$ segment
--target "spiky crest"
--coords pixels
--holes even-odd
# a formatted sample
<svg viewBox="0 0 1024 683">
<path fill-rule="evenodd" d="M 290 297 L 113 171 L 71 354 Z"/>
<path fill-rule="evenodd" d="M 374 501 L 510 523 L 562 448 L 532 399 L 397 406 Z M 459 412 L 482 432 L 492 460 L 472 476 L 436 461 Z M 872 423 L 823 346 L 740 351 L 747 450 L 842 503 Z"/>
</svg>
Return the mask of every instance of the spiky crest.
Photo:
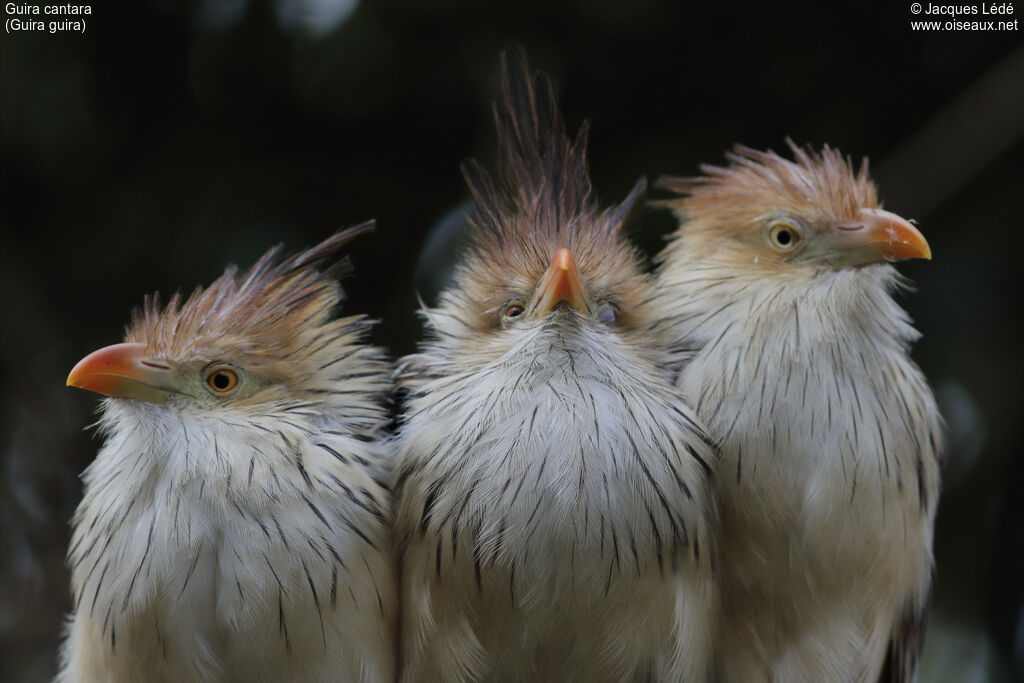
<svg viewBox="0 0 1024 683">
<path fill-rule="evenodd" d="M 457 309 L 464 320 L 477 331 L 494 328 L 496 311 L 510 298 L 529 299 L 558 248 L 569 248 L 592 293 L 598 293 L 631 309 L 630 293 L 638 290 L 643 277 L 639 256 L 623 235 L 623 227 L 642 204 L 647 184 L 641 179 L 621 204 L 600 211 L 586 167 L 586 123 L 574 141 L 568 138 L 549 77 L 542 73 L 532 73 L 521 48 L 502 54 L 502 98 L 493 110 L 499 139 L 495 173 L 490 173 L 474 160 L 463 165 L 463 172 L 474 199 L 472 244 L 456 273 L 455 286 L 448 291 L 446 306 Z"/>
<path fill-rule="evenodd" d="M 463 164 L 463 173 L 474 199 L 473 225 L 476 249 L 492 255 L 506 253 L 516 256 L 555 244 L 571 249 L 581 242 L 598 242 L 593 246 L 610 251 L 621 247 L 621 228 L 639 204 L 644 192 L 644 181 L 640 181 L 622 203 L 605 211 L 599 210 L 587 167 L 587 122 L 582 125 L 574 141 L 566 133 L 550 78 L 544 73 L 531 73 L 526 57 L 519 47 L 503 53 L 501 60 L 502 98 L 493 106 L 498 142 L 495 174 L 490 174 L 475 160 Z M 541 260 L 550 258 L 550 253 L 536 254 Z"/>
<path fill-rule="evenodd" d="M 868 162 L 865 158 L 856 172 L 850 157 L 845 157 L 836 149 L 825 144 L 820 154 L 809 147 L 802 148 L 786 138 L 795 160 L 790 161 L 771 151 L 761 151 L 738 145 L 727 156 L 730 166 L 701 165 L 702 177 L 661 177 L 655 186 L 684 195 L 679 199 L 673 199 L 658 203 L 676 210 L 690 222 L 705 216 L 716 216 L 715 224 L 743 226 L 748 213 L 764 214 L 770 211 L 781 211 L 841 220 L 854 220 L 861 208 L 879 207 L 876 188 L 868 176 Z"/>
<path fill-rule="evenodd" d="M 284 257 L 281 244 L 271 249 L 249 270 L 240 274 L 234 265 L 208 287 L 198 287 L 186 300 L 178 292 L 162 307 L 158 293 L 147 297 L 142 307 L 134 310 L 124 341 L 145 343 L 153 357 L 179 361 L 225 353 L 236 359 L 279 360 L 288 358 L 309 346 L 311 337 L 334 331 L 339 324 L 346 328 L 358 319 L 352 318 L 332 322 L 332 313 L 344 295 L 337 280 L 350 270 L 348 260 L 335 258 L 336 251 L 356 236 L 373 229 L 373 221 L 339 232 L 312 248 L 290 257 Z"/>
</svg>

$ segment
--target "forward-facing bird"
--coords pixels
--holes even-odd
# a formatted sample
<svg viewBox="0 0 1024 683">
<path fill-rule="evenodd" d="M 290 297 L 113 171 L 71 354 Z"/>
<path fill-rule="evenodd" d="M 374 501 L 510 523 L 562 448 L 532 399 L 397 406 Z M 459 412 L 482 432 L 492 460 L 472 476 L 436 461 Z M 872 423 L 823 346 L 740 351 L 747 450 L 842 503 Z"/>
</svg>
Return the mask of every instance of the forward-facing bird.
<svg viewBox="0 0 1024 683">
<path fill-rule="evenodd" d="M 893 680 L 913 680 L 923 629 L 932 561 L 932 528 L 939 488 L 937 462 L 942 423 L 926 379 L 908 356 L 909 345 L 920 336 L 891 296 L 902 282 L 890 261 L 931 257 L 926 240 L 909 222 L 881 208 L 865 162 L 855 174 L 851 161 L 827 146 L 819 155 L 792 145 L 795 161 L 738 146 L 728 168 L 704 167 L 703 178 L 662 180 L 661 186 L 687 195 L 670 202 L 682 224 L 661 258 L 657 307 L 666 339 L 675 343 L 684 363 L 677 382 L 723 449 L 715 475 L 721 517 L 715 580 L 721 606 L 717 640 L 719 676 L 727 681 L 875 681 L 884 667 Z"/>
<path fill-rule="evenodd" d="M 405 681 L 701 680 L 707 675 L 711 600 L 708 525 L 707 473 L 713 456 L 705 435 L 667 383 L 660 351 L 650 345 L 650 283 L 621 230 L 643 195 L 643 182 L 619 205 L 599 211 L 586 169 L 584 129 L 574 143 L 565 134 L 548 78 L 531 74 L 521 54 L 503 58 L 503 101 L 495 111 L 499 143 L 496 175 L 471 162 L 463 169 L 474 197 L 473 242 L 437 308 L 424 310 L 428 335 L 419 353 L 405 359 L 400 382 L 409 391 L 396 464 L 396 536 L 402 568 L 402 668 Z"/>
<path fill-rule="evenodd" d="M 286 259 L 276 247 L 243 275 L 230 268 L 206 290 L 198 289 L 184 302 L 177 294 L 162 311 L 155 297 L 135 312 L 124 343 L 100 349 L 77 363 L 67 384 L 105 394 L 100 425 L 107 441 L 84 475 L 85 495 L 76 513 L 69 557 L 74 598 L 60 681 L 389 681 L 394 679 L 397 589 L 389 538 L 390 496 L 382 481 L 390 453 L 379 439 L 388 417 L 382 403 L 389 389 L 388 367 L 379 350 L 364 343 L 368 323 L 360 316 L 333 318 L 342 295 L 336 279 L 346 266 L 333 257 L 338 248 L 369 225 L 338 233 L 312 249 Z"/>
</svg>

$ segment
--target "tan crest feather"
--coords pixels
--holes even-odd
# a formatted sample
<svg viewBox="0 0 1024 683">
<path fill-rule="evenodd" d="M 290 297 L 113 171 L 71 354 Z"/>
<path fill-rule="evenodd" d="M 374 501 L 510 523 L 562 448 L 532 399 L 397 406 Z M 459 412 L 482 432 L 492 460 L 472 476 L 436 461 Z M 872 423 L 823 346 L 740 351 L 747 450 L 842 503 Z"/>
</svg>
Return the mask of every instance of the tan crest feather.
<svg viewBox="0 0 1024 683">
<path fill-rule="evenodd" d="M 605 211 L 599 210 L 587 167 L 587 122 L 582 125 L 574 141 L 567 136 L 550 78 L 544 73 L 532 73 L 521 48 L 514 48 L 501 55 L 502 99 L 493 106 L 498 142 L 495 174 L 490 174 L 477 162 L 470 160 L 463 165 L 463 173 L 474 199 L 474 237 L 478 248 L 494 253 L 529 245 L 538 246 L 555 243 L 571 248 L 579 241 L 600 242 L 609 249 L 617 248 L 621 238 L 619 232 L 644 197 L 645 183 L 642 179 L 622 203 Z"/>
<path fill-rule="evenodd" d="M 794 156 L 793 162 L 771 151 L 761 151 L 738 145 L 727 156 L 730 166 L 701 165 L 702 177 L 661 177 L 656 183 L 656 187 L 678 193 L 684 197 L 655 203 L 673 209 L 692 219 L 706 213 L 738 213 L 748 207 L 767 208 L 791 212 L 822 211 L 839 220 L 855 219 L 861 208 L 875 208 L 879 206 L 876 188 L 868 176 L 868 162 L 865 158 L 856 172 L 851 159 L 825 144 L 820 154 L 809 147 L 801 148 L 788 137 L 786 141 Z"/>
<path fill-rule="evenodd" d="M 284 359 L 308 345 L 310 334 L 318 334 L 331 324 L 333 311 L 344 295 L 337 280 L 350 270 L 348 259 L 336 259 L 336 251 L 355 237 L 374 228 L 372 221 L 336 233 L 311 249 L 286 258 L 280 245 L 270 250 L 242 275 L 233 265 L 207 288 L 198 287 L 186 300 L 178 292 L 162 308 L 158 294 L 147 296 L 143 306 L 133 311 L 132 322 L 126 333 L 125 341 L 145 343 L 154 356 L 177 360 L 185 360 L 217 352 L 229 353 L 236 358 Z"/>
</svg>

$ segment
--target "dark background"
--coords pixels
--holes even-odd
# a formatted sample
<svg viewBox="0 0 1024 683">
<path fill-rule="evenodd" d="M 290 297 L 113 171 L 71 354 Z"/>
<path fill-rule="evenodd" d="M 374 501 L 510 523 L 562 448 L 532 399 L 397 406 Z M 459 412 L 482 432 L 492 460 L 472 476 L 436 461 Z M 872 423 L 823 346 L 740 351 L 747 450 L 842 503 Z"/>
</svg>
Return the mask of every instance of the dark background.
<svg viewBox="0 0 1024 683">
<path fill-rule="evenodd" d="M 918 288 L 902 298 L 924 336 L 913 353 L 933 383 L 949 423 L 950 447 L 937 526 L 935 599 L 922 681 L 1024 680 L 1024 638 L 1021 489 L 1021 315 L 1024 188 L 1024 47 L 1020 32 L 913 32 L 909 2 L 828 4 L 728 3 L 711 10 L 662 0 L 486 3 L 472 0 L 204 0 L 94 3 L 85 34 L 2 34 L 2 59 L 2 407 L 0 415 L 0 677 L 35 682 L 53 675 L 60 623 L 68 605 L 68 579 L 63 563 L 70 517 L 80 497 L 79 477 L 100 444 L 91 430 L 97 397 L 63 387 L 67 372 L 85 353 L 120 340 L 130 310 L 149 291 L 190 290 L 215 278 L 229 262 L 246 266 L 277 241 L 298 250 L 344 226 L 376 217 L 379 229 L 354 243 L 349 310 L 382 319 L 374 338 L 397 355 L 411 351 L 417 338 L 416 290 L 430 302 L 442 277 L 453 213 L 467 197 L 457 166 L 470 155 L 490 161 L 494 142 L 490 115 L 500 49 L 516 41 L 555 79 L 570 128 L 591 119 L 591 165 L 596 188 L 607 202 L 620 200 L 640 175 L 693 174 L 701 161 L 717 163 L 734 142 L 783 151 L 785 136 L 871 158 L 887 209 L 918 220 L 934 251 L 934 260 L 900 265 Z M 656 253 L 672 219 L 649 212 L 633 233 L 648 255 Z M 442 245 L 416 265 L 431 230 Z"/>
</svg>

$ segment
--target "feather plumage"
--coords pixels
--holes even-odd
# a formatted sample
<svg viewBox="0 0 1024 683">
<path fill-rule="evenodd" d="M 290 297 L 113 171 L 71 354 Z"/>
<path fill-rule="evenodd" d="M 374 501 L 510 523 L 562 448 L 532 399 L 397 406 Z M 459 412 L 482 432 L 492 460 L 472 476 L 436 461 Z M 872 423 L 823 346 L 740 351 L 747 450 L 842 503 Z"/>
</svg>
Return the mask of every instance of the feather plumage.
<svg viewBox="0 0 1024 683">
<path fill-rule="evenodd" d="M 403 675 L 406 680 L 700 680 L 708 674 L 707 622 L 711 607 L 707 479 L 713 454 L 706 436 L 666 382 L 660 349 L 650 346 L 649 281 L 622 233 L 623 222 L 642 196 L 642 182 L 618 207 L 599 211 L 586 170 L 585 131 L 572 143 L 566 136 L 548 79 L 531 75 L 523 59 L 514 52 L 503 63 L 503 99 L 495 114 L 499 132 L 498 172 L 494 177 L 471 162 L 465 172 L 475 198 L 474 241 L 437 308 L 424 310 L 429 335 L 419 353 L 404 359 L 400 383 L 409 390 L 396 470 L 396 535 L 403 568 Z M 548 299 L 548 283 L 562 274 L 567 292 Z"/>
<path fill-rule="evenodd" d="M 716 476 L 721 518 L 716 578 L 721 602 L 717 658 L 723 680 L 834 680 L 870 682 L 878 678 L 890 640 L 900 656 L 898 681 L 913 678 L 931 570 L 933 523 L 937 498 L 941 419 L 926 381 L 907 353 L 919 335 L 891 295 L 902 282 L 887 258 L 888 245 L 864 237 L 880 215 L 884 230 L 917 240 L 916 230 L 881 210 L 864 164 L 859 172 L 833 148 L 818 154 L 792 146 L 796 161 L 739 147 L 728 168 L 705 167 L 702 179 L 663 182 L 663 186 L 689 193 L 684 198 L 663 202 L 676 210 L 682 223 L 660 259 L 658 308 L 663 321 L 658 330 L 675 349 L 679 385 L 723 448 Z M 842 255 L 859 248 L 854 266 Z"/>
<path fill-rule="evenodd" d="M 208 288 L 196 290 L 184 303 L 176 296 L 162 310 L 154 297 L 134 317 L 125 348 L 138 349 L 167 392 L 165 401 L 148 402 L 122 397 L 105 399 L 100 425 L 106 443 L 84 475 L 85 493 L 76 515 L 69 557 L 74 599 L 59 681 L 393 680 L 396 604 L 389 536 L 390 494 L 382 483 L 390 452 L 380 439 L 388 417 L 382 403 L 391 386 L 382 352 L 364 343 L 367 322 L 360 317 L 332 318 L 342 293 L 334 277 L 345 268 L 330 258 L 358 229 L 341 233 L 295 258 L 282 258 L 278 247 L 241 276 L 232 267 Z M 238 383 L 223 396 L 204 384 L 205 367 L 230 368 Z"/>
</svg>

